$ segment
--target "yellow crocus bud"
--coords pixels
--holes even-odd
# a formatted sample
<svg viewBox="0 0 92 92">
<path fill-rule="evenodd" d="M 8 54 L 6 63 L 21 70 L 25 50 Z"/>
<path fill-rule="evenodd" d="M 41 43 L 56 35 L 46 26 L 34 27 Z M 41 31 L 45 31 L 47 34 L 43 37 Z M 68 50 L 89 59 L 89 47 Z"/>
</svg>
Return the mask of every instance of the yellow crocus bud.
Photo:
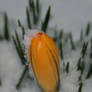
<svg viewBox="0 0 92 92">
<path fill-rule="evenodd" d="M 55 44 L 53 40 L 49 36 L 42 32 L 37 31 L 37 29 L 36 32 L 35 32 L 35 30 L 32 30 L 36 33 L 32 33 L 34 32 L 31 33 L 30 31 L 28 34 L 29 36 L 27 40 L 29 40 L 28 42 L 28 46 L 26 46 L 27 50 L 27 53 L 29 64 L 32 70 L 36 80 L 38 84 L 43 91 L 44 92 L 57 92 L 59 88 L 60 80 L 60 67 L 59 54 Z M 27 34 L 25 38 L 26 40 L 27 36 Z"/>
</svg>

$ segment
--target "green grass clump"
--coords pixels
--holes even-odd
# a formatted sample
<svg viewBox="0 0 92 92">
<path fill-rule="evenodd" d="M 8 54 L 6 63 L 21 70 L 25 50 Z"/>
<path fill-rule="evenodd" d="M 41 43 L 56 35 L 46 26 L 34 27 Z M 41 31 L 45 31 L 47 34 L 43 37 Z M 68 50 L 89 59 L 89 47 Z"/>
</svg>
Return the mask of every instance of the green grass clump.
<svg viewBox="0 0 92 92">
<path fill-rule="evenodd" d="M 41 9 L 39 1 L 40 0 L 36 0 L 36 4 L 34 1 L 35 0 L 29 0 L 29 7 L 32 17 L 33 21 L 33 25 L 34 23 L 35 25 L 39 22 L 41 11 Z"/>
</svg>

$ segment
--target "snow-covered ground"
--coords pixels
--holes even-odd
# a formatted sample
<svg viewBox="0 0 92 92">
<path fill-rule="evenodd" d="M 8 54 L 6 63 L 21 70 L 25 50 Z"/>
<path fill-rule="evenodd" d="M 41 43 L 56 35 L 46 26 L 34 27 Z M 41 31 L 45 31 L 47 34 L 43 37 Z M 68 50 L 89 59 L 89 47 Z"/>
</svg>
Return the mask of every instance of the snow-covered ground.
<svg viewBox="0 0 92 92">
<path fill-rule="evenodd" d="M 22 82 L 21 87 L 20 85 L 20 89 L 17 90 L 16 87 L 16 85 L 22 73 L 24 68 L 20 61 L 20 60 L 16 52 L 14 45 L 13 46 L 12 42 L 0 41 L 0 77 L 2 84 L 0 87 L 0 92 L 40 92 L 40 90 L 37 85 L 35 81 L 34 80 L 30 80 L 27 75 L 25 77 Z M 80 75 L 80 71 L 77 71 L 77 65 L 78 61 L 81 56 L 81 50 L 82 48 L 81 43 L 76 42 L 75 45 L 76 43 L 76 50 L 70 50 L 72 49 L 68 47 L 72 47 L 68 45 L 70 44 L 67 44 L 67 46 L 63 46 L 63 51 L 65 52 L 64 54 L 64 58 L 63 63 L 61 59 L 60 63 L 61 61 L 60 81 L 61 79 L 60 91 L 58 92 L 78 92 L 79 86 L 79 84 L 82 80 L 83 85 L 82 90 L 82 92 L 92 92 L 92 77 L 88 78 L 90 79 L 85 79 L 87 72 L 89 68 L 85 69 L 84 70 L 83 77 L 82 75 L 82 79 L 80 82 L 78 79 Z M 89 56 L 88 54 L 86 57 L 85 55 L 85 61 L 84 61 L 87 68 L 90 64 L 92 64 L 90 61 Z M 69 68 L 69 73 L 67 73 L 65 72 L 65 68 L 63 64 L 64 61 L 65 65 L 66 65 L 68 61 L 70 65 Z M 90 53 L 90 46 L 89 44 L 87 51 L 87 54 Z M 83 40 L 87 41 L 89 39 L 87 38 Z M 90 42 L 88 43 L 90 44 Z M 81 45 L 78 45 L 79 44 Z M 69 48 L 66 48 L 67 47 Z"/>
</svg>

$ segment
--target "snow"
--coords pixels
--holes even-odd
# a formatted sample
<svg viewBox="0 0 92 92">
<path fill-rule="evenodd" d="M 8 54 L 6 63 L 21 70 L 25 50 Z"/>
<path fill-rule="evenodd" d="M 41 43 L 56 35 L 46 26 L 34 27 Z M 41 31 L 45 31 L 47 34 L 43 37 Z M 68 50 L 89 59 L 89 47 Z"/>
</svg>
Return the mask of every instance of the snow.
<svg viewBox="0 0 92 92">
<path fill-rule="evenodd" d="M 2 81 L 2 85 L 0 87 L 0 92 L 40 92 L 40 90 L 37 85 L 35 81 L 34 80 L 30 80 L 28 77 L 28 75 L 25 76 L 23 81 L 22 82 L 20 89 L 17 90 L 16 87 L 16 85 L 24 69 L 24 67 L 21 63 L 19 58 L 16 52 L 14 45 L 13 46 L 12 42 L 0 41 L 0 53 L 1 51 L 0 56 L 0 78 Z M 60 91 L 58 92 L 77 92 L 77 91 L 79 87 L 79 83 L 78 78 L 80 75 L 80 71 L 77 71 L 77 66 L 78 60 L 81 55 L 80 52 L 81 54 L 81 47 L 77 47 L 75 51 L 69 50 L 68 49 L 70 48 L 65 49 L 64 47 L 64 49 L 66 53 L 63 55 L 65 56 L 63 62 L 61 60 L 61 65 L 60 80 L 61 80 Z M 92 90 L 92 78 L 87 79 L 87 81 L 84 77 L 83 82 L 83 89 L 82 87 L 83 92 L 91 92 Z M 66 73 L 64 67 L 62 63 L 65 62 L 65 65 L 68 61 L 70 64 L 69 73 Z M 66 55 L 67 51 L 71 51 L 67 53 L 70 53 Z M 90 62 L 86 63 L 86 64 L 90 64 L 88 63 Z M 85 77 L 85 73 L 86 73 L 85 71 L 84 75 Z"/>
<path fill-rule="evenodd" d="M 40 32 L 42 31 L 35 29 L 31 30 L 27 29 L 29 30 L 26 30 L 26 34 L 24 36 L 24 41 L 23 42 L 26 48 L 28 49 L 34 36 L 39 32 Z"/>
<path fill-rule="evenodd" d="M 23 67 L 20 63 L 20 61 L 17 54 L 16 53 L 15 49 L 11 43 L 10 42 L 2 41 L 4 42 L 0 42 L 0 77 L 2 81 L 2 86 L 0 86 L 0 92 L 16 92 L 16 90 L 14 89 L 16 89 L 14 85 L 16 85 L 18 79 L 19 79 L 21 72 L 22 74 L 23 68 Z"/>
</svg>

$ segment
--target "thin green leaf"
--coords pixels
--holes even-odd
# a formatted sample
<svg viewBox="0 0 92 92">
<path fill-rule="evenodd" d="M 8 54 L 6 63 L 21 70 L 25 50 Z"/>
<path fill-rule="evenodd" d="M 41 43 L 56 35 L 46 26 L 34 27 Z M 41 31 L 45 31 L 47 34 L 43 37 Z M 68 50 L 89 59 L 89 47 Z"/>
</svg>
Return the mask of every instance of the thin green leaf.
<svg viewBox="0 0 92 92">
<path fill-rule="evenodd" d="M 17 52 L 19 57 L 20 57 L 21 63 L 24 65 L 25 64 L 23 60 L 23 57 L 21 53 L 17 43 L 14 37 L 14 35 L 12 38 Z"/>
<path fill-rule="evenodd" d="M 30 12 L 33 16 L 32 15 L 33 19 L 33 23 L 36 24 L 38 23 L 40 16 L 39 17 L 40 13 L 40 9 L 39 0 L 36 0 L 36 5 L 34 0 L 29 0 L 29 4 Z"/>
<path fill-rule="evenodd" d="M 78 92 L 82 92 L 82 88 L 83 86 L 82 81 L 79 85 L 79 87 Z"/>
<path fill-rule="evenodd" d="M 28 28 L 31 29 L 32 27 L 31 28 L 31 23 L 30 16 L 28 8 L 26 8 L 26 12 L 27 20 Z"/>
<path fill-rule="evenodd" d="M 81 60 L 81 58 L 79 58 L 77 66 L 77 70 L 79 71 L 80 69 L 81 72 L 81 76 L 83 73 L 85 68 L 85 64 L 84 61 Z"/>
<path fill-rule="evenodd" d="M 69 73 L 69 67 L 70 65 L 68 61 L 66 67 L 66 72 Z"/>
<path fill-rule="evenodd" d="M 19 89 L 20 86 L 26 73 L 28 70 L 28 66 L 25 66 L 25 68 L 18 82 L 16 86 L 16 89 Z"/>
<path fill-rule="evenodd" d="M 49 7 L 46 14 L 44 21 L 43 20 L 41 29 L 46 33 L 47 27 L 50 19 L 50 15 L 51 7 L 49 5 Z"/>
<path fill-rule="evenodd" d="M 81 76 L 83 73 L 85 68 L 85 64 L 83 60 L 81 63 Z"/>
<path fill-rule="evenodd" d="M 89 68 L 88 75 L 87 73 L 86 79 L 90 78 L 92 75 L 92 63 Z"/>
<path fill-rule="evenodd" d="M 32 1 L 32 6 L 33 18 L 34 21 L 33 21 L 35 25 L 37 22 L 37 18 L 36 13 L 36 9 L 34 1 Z"/>
<path fill-rule="evenodd" d="M 19 50 L 22 57 L 23 62 L 26 63 L 27 62 L 25 58 L 24 57 L 24 52 L 20 42 L 19 37 L 16 31 L 15 30 L 16 39 Z"/>
<path fill-rule="evenodd" d="M 62 39 L 63 35 L 63 30 L 61 30 L 59 35 L 59 39 Z"/>
<path fill-rule="evenodd" d="M 36 24 L 37 24 L 40 18 L 41 10 L 39 0 L 36 0 L 36 15 L 37 13 L 36 18 Z"/>
<path fill-rule="evenodd" d="M 4 15 L 4 37 L 8 42 L 10 39 L 9 31 L 8 24 L 8 18 L 6 12 Z"/>
<path fill-rule="evenodd" d="M 40 10 L 40 5 L 39 7 L 40 3 L 39 5 L 39 0 L 36 0 L 36 7 L 37 13 L 39 16 Z"/>
<path fill-rule="evenodd" d="M 4 39 L 2 35 L 0 35 L 0 41 L 2 41 Z"/>
<path fill-rule="evenodd" d="M 83 59 L 85 55 L 87 50 L 88 42 L 85 43 L 84 41 L 82 48 L 81 55 L 82 53 L 82 57 Z"/>
<path fill-rule="evenodd" d="M 90 53 L 90 57 L 92 60 L 92 39 L 91 37 L 91 42 Z"/>
<path fill-rule="evenodd" d="M 81 58 L 79 58 L 77 66 L 77 70 L 81 70 Z"/>
<path fill-rule="evenodd" d="M 91 26 L 90 22 L 88 22 L 85 34 L 87 37 L 89 35 Z"/>
<path fill-rule="evenodd" d="M 79 78 L 78 76 L 78 81 L 81 81 L 82 79 L 82 74 L 80 74 Z"/>
<path fill-rule="evenodd" d="M 58 40 L 57 35 L 57 31 L 55 29 L 54 34 L 53 40 L 56 42 L 57 42 L 57 38 Z"/>
<path fill-rule="evenodd" d="M 71 32 L 70 31 L 69 36 L 72 48 L 72 50 L 73 50 L 77 49 L 75 48 L 75 44 L 74 44 Z"/>
<path fill-rule="evenodd" d="M 29 0 L 28 4 L 29 4 L 30 11 L 32 11 L 32 1 L 34 0 Z"/>
<path fill-rule="evenodd" d="M 0 81 L 0 87 L 2 84 L 1 79 Z"/>
<path fill-rule="evenodd" d="M 65 58 L 63 56 L 63 50 L 62 41 L 60 41 L 59 46 L 61 59 Z"/>
<path fill-rule="evenodd" d="M 19 48 L 20 48 L 21 52 L 23 52 L 23 50 L 20 42 L 19 37 L 15 29 L 16 40 Z M 24 56 L 24 53 L 23 54 Z"/>
<path fill-rule="evenodd" d="M 21 23 L 19 19 L 18 21 L 18 26 L 21 27 L 22 33 L 23 39 L 24 37 L 25 32 L 24 28 Z"/>
</svg>

